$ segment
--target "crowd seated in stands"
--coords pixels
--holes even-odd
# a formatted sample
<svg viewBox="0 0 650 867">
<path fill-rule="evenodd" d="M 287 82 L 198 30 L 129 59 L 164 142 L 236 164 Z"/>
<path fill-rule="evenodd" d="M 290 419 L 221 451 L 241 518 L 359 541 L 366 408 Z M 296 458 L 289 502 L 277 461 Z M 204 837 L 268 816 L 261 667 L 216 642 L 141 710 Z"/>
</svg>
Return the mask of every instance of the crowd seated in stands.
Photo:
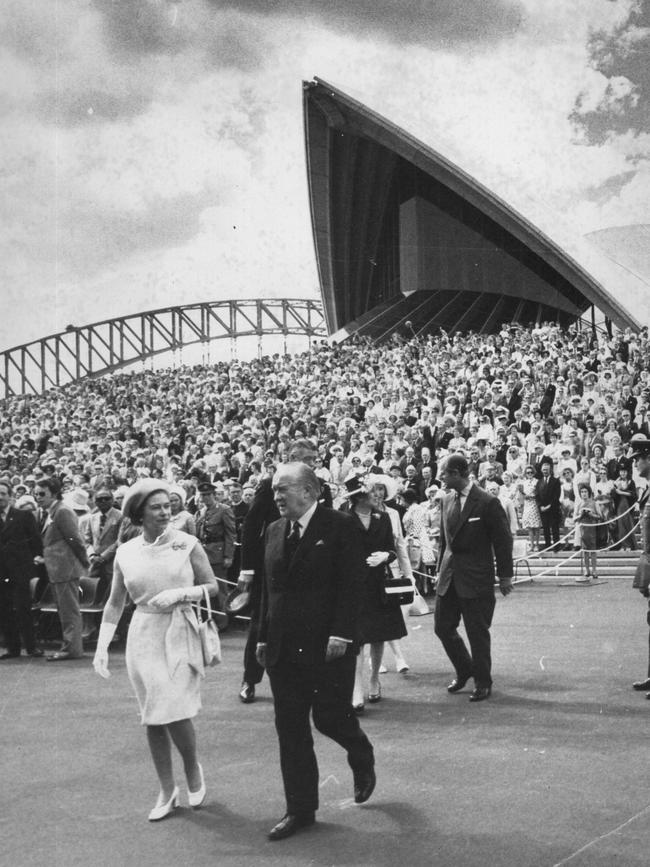
<svg viewBox="0 0 650 867">
<path fill-rule="evenodd" d="M 291 440 L 311 437 L 319 446 L 318 474 L 331 486 L 334 499 L 348 477 L 364 471 L 390 476 L 432 515 L 439 461 L 454 450 L 466 454 L 473 477 L 483 486 L 498 486 L 501 499 L 511 499 L 520 528 L 527 466 L 538 479 L 544 462 L 562 482 L 561 519 L 570 521 L 580 486 L 586 482 L 602 514 L 620 516 L 613 533 L 625 527 L 623 504 L 635 500 L 633 468 L 627 456 L 630 438 L 638 431 L 650 437 L 650 345 L 646 329 L 611 333 L 545 323 L 528 328 L 505 324 L 497 335 L 440 332 L 420 339 L 395 337 L 380 345 L 358 337 L 339 345 L 319 344 L 300 354 L 128 374 L 118 373 L 49 390 L 42 395 L 10 398 L 0 402 L 0 476 L 12 482 L 14 496 L 30 508 L 33 488 L 42 477 L 57 476 L 65 493 L 95 509 L 97 493 L 112 494 L 117 507 L 127 487 L 142 477 L 159 477 L 185 492 L 183 508 L 190 516 L 198 510 L 197 484 L 204 482 L 220 483 L 219 496 L 228 503 L 233 483 L 241 487 L 243 502 L 248 502 L 258 482 L 284 460 Z M 426 529 L 425 547 L 431 547 L 436 532 L 429 519 L 410 522 Z"/>
</svg>

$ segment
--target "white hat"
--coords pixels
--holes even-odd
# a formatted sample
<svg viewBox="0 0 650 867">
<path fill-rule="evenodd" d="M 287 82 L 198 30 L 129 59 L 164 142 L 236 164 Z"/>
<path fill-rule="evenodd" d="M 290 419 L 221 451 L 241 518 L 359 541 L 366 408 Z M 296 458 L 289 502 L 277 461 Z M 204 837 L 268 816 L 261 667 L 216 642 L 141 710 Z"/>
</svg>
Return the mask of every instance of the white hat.
<svg viewBox="0 0 650 867">
<path fill-rule="evenodd" d="M 88 505 L 89 495 L 85 490 L 81 489 L 75 489 L 65 494 L 62 501 L 74 511 L 88 513 L 90 510 Z"/>
</svg>

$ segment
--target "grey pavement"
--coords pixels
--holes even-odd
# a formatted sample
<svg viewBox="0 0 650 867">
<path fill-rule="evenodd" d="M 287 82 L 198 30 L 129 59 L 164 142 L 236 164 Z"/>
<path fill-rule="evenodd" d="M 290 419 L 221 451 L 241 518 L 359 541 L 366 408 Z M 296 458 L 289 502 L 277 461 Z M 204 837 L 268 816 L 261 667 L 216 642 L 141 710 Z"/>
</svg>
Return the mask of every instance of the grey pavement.
<svg viewBox="0 0 650 867">
<path fill-rule="evenodd" d="M 197 720 L 199 751 L 210 791 L 204 810 L 190 811 L 182 789 L 182 807 L 170 818 L 152 825 L 145 818 L 159 791 L 121 653 L 112 653 L 113 678 L 104 682 L 92 672 L 90 652 L 85 660 L 56 664 L 25 658 L 0 664 L 0 747 L 2 756 L 1 863 L 18 867 L 121 867 L 125 865 L 251 867 L 262 865 L 493 867 L 600 867 L 648 865 L 650 847 L 650 700 L 631 690 L 631 682 L 646 675 L 648 639 L 644 601 L 626 577 L 589 587 L 526 584 L 498 604 L 493 628 L 494 690 L 491 700 L 478 704 L 468 703 L 469 690 L 450 697 L 444 689 L 452 674 L 433 632 L 432 616 L 409 618 L 404 650 L 412 669 L 406 676 L 395 673 L 387 650 L 388 673 L 382 677 L 384 700 L 367 708 L 361 723 L 375 745 L 379 785 L 369 803 L 353 804 L 351 775 L 341 749 L 315 732 L 321 779 L 321 805 L 316 826 L 280 843 L 267 842 L 266 833 L 284 811 L 271 699 L 266 679 L 255 704 L 246 707 L 238 701 L 244 634 L 233 630 L 223 635 L 224 663 L 208 672 L 203 689 L 204 708 Z"/>
</svg>

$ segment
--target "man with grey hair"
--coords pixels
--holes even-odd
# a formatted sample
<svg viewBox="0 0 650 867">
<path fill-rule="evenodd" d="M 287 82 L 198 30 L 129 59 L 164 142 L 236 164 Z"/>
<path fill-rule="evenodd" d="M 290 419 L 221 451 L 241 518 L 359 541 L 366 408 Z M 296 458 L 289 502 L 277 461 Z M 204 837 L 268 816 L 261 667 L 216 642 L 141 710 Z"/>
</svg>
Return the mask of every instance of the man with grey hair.
<svg viewBox="0 0 650 867">
<path fill-rule="evenodd" d="M 257 657 L 268 673 L 273 694 L 287 813 L 269 833 L 270 840 L 281 840 L 314 823 L 318 802 L 318 771 L 310 723 L 310 712 L 317 730 L 339 743 L 346 750 L 353 773 L 355 802 L 364 803 L 375 788 L 374 752 L 351 707 L 357 651 L 357 620 L 360 588 L 359 582 L 364 569 L 364 551 L 361 531 L 350 516 L 319 505 L 320 483 L 312 468 L 296 462 L 280 466 L 272 481 L 274 499 L 281 517 L 267 528 L 265 540 L 262 599 Z"/>
<path fill-rule="evenodd" d="M 244 652 L 244 667 L 243 678 L 239 693 L 240 702 L 247 704 L 255 702 L 255 687 L 262 681 L 263 669 L 256 660 L 256 649 L 259 625 L 259 613 L 261 598 L 264 538 L 267 527 L 281 516 L 273 498 L 271 478 L 264 478 L 259 484 L 244 520 L 241 530 L 241 545 L 240 552 L 241 566 L 238 579 L 238 590 L 250 592 L 250 606 L 251 618 L 249 632 Z M 300 439 L 293 442 L 288 452 L 289 462 L 300 462 L 313 469 L 318 455 L 318 448 L 315 443 L 307 439 Z M 320 486 L 319 499 L 323 506 L 331 507 L 332 502 L 331 492 L 328 485 L 319 482 Z"/>
</svg>

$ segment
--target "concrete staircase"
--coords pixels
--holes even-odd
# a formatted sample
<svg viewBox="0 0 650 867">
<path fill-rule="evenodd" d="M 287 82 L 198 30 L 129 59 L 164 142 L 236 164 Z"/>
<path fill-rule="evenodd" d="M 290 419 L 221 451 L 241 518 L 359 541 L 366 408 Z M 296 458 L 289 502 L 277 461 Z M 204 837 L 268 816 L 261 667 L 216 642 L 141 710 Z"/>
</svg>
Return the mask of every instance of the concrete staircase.
<svg viewBox="0 0 650 867">
<path fill-rule="evenodd" d="M 515 562 L 516 580 L 523 580 L 528 578 L 530 568 L 530 575 L 534 580 L 555 582 L 559 581 L 573 581 L 581 575 L 581 560 L 579 552 L 564 551 L 530 555 L 523 561 Z M 639 551 L 609 551 L 598 555 L 598 575 L 600 579 L 617 578 L 629 578 L 631 582 L 638 561 Z M 566 562 L 573 553 L 572 559 Z"/>
<path fill-rule="evenodd" d="M 523 556 L 523 537 L 518 536 L 515 543 L 515 578 L 520 581 L 528 579 L 530 574 L 533 580 L 554 582 L 573 582 L 582 575 L 581 556 L 579 551 L 572 550 L 527 554 L 525 560 L 518 559 Z M 631 581 L 639 558 L 640 542 L 640 534 L 636 534 L 637 551 L 604 551 L 598 554 L 597 569 L 599 579 L 627 578 Z M 565 534 L 561 532 L 561 538 Z"/>
</svg>

